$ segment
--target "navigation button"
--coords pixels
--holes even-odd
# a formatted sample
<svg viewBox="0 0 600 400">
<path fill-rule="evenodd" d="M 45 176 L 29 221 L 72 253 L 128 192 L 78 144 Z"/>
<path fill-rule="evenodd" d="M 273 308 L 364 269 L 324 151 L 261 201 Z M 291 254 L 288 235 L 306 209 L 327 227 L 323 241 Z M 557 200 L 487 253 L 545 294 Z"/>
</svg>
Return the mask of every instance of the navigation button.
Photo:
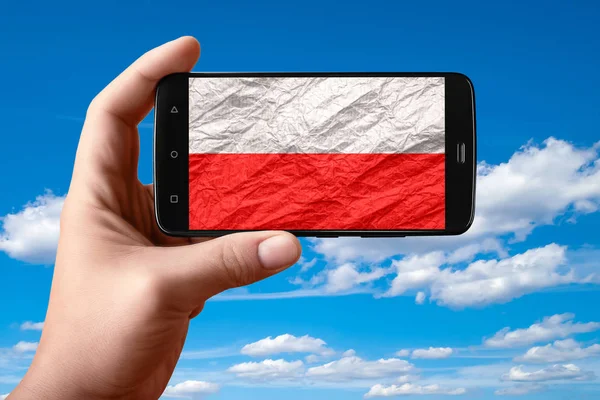
<svg viewBox="0 0 600 400">
<path fill-rule="evenodd" d="M 171 114 L 172 112 L 173 114 L 178 113 L 178 110 L 174 105 L 171 110 Z"/>
<path fill-rule="evenodd" d="M 170 154 L 171 158 L 176 159 L 178 156 L 178 152 L 174 150 L 174 152 L 173 150 Z"/>
<path fill-rule="evenodd" d="M 171 195 L 170 198 L 170 203 L 175 204 L 179 203 L 178 202 L 178 195 Z"/>
</svg>

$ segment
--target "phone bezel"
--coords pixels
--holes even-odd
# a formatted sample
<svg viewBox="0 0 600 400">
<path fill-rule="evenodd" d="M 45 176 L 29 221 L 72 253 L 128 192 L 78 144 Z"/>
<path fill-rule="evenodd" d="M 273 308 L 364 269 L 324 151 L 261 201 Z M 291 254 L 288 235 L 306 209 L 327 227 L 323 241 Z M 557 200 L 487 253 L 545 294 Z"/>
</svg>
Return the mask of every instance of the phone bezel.
<svg viewBox="0 0 600 400">
<path fill-rule="evenodd" d="M 178 73 L 167 76 L 158 83 L 155 98 L 154 147 L 154 188 L 156 221 L 161 231 L 171 236 L 198 237 L 214 237 L 232 233 L 253 230 L 189 230 L 189 181 L 188 177 L 189 129 L 188 123 L 189 103 L 188 85 L 190 77 L 375 77 L 445 77 L 445 96 L 446 128 L 445 147 L 446 227 L 442 230 L 288 230 L 294 235 L 304 237 L 337 237 L 342 236 L 387 237 L 457 235 L 466 232 L 473 223 L 475 203 L 476 157 L 476 127 L 474 89 L 471 80 L 462 73 L 340 72 L 201 72 L 197 73 Z M 464 163 L 459 162 L 460 144 L 464 144 Z M 171 197 L 176 192 L 178 203 L 171 203 Z M 177 113 L 171 113 L 172 107 L 177 108 Z M 177 152 L 175 159 L 171 156 L 173 151 Z"/>
</svg>

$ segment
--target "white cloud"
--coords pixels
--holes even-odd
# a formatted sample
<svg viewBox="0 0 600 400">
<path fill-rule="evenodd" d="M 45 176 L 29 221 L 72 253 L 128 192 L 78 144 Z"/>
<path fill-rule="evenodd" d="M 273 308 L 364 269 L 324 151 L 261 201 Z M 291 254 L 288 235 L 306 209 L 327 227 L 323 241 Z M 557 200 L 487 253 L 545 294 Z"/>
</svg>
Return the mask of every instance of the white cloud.
<svg viewBox="0 0 600 400">
<path fill-rule="evenodd" d="M 195 399 L 199 398 L 202 396 L 218 392 L 220 388 L 218 384 L 204 381 L 188 380 L 172 386 L 168 386 L 165 390 L 163 394 L 164 397 L 176 398 Z"/>
<path fill-rule="evenodd" d="M 389 297 L 401 295 L 411 290 L 429 289 L 431 299 L 436 300 L 438 304 L 456 308 L 473 306 L 480 307 L 495 303 L 503 303 L 541 289 L 571 283 L 588 281 L 589 277 L 577 277 L 574 271 L 565 269 L 566 260 L 565 247 L 554 244 L 550 244 L 544 247 L 529 250 L 506 259 L 479 260 L 472 263 L 462 270 L 450 267 L 440 268 L 447 262 L 443 252 L 436 252 L 405 257 L 392 263 L 396 270 L 396 276 L 393 280 L 391 286 L 384 296 Z"/>
<path fill-rule="evenodd" d="M 33 352 L 37 350 L 38 344 L 38 342 L 30 342 L 20 341 L 15 345 L 13 346 L 13 350 L 19 353 L 29 352 Z"/>
<path fill-rule="evenodd" d="M 389 359 L 365 360 L 356 356 L 354 350 L 347 350 L 340 359 L 320 365 L 309 368 L 301 361 L 287 361 L 282 359 L 276 360 L 267 359 L 260 362 L 247 362 L 234 365 L 226 371 L 235 374 L 237 378 L 246 379 L 248 384 L 307 387 L 340 388 L 367 388 L 378 382 L 401 383 L 406 383 L 418 380 L 419 376 L 410 373 L 415 370 L 414 365 L 404 360 L 393 358 Z"/>
<path fill-rule="evenodd" d="M 559 364 L 554 365 L 540 370 L 530 372 L 524 371 L 522 366 L 517 366 L 510 369 L 510 371 L 502 376 L 503 380 L 526 382 L 538 382 L 556 380 L 590 380 L 595 379 L 595 375 L 593 371 L 586 371 L 582 370 L 577 366 L 573 364 L 567 364 L 563 365 Z"/>
<path fill-rule="evenodd" d="M 516 357 L 515 361 L 519 362 L 538 363 L 554 363 L 582 359 L 595 356 L 600 356 L 600 344 L 594 344 L 588 347 L 582 347 L 581 344 L 571 338 L 563 340 L 558 340 L 551 344 L 548 344 L 544 346 L 538 346 L 530 348 L 523 356 Z"/>
<path fill-rule="evenodd" d="M 403 375 L 396 379 L 395 382 L 401 384 L 408 383 L 420 380 L 420 376 L 418 375 L 414 375 L 406 374 L 408 375 Z"/>
<path fill-rule="evenodd" d="M 358 285 L 374 281 L 386 275 L 388 271 L 382 268 L 374 268 L 368 272 L 362 272 L 358 271 L 357 266 L 351 263 L 346 263 L 336 268 L 326 272 L 327 277 L 327 281 L 324 287 L 326 292 L 331 293 L 346 291 L 353 288 Z"/>
<path fill-rule="evenodd" d="M 425 292 L 419 291 L 416 296 L 415 299 L 415 303 L 420 305 L 423 304 L 426 298 Z"/>
<path fill-rule="evenodd" d="M 565 248 L 555 244 L 551 244 L 541 248 L 533 249 L 503 260 L 480 260 L 471 264 L 464 270 L 453 271 L 448 268 L 444 269 L 431 288 L 431 297 L 440 303 L 455 307 L 474 306 L 481 306 L 493 303 L 505 303 L 513 299 L 541 289 L 578 281 L 571 270 L 562 274 L 558 271 L 565 263 Z"/>
<path fill-rule="evenodd" d="M 346 351 L 342 354 L 342 357 L 351 357 L 356 355 L 356 354 L 355 350 L 351 349 L 350 349 Z"/>
<path fill-rule="evenodd" d="M 59 197 L 47 191 L 44 195 L 38 196 L 34 202 L 26 205 L 21 211 L 15 214 L 9 214 L 0 218 L 2 225 L 0 232 L 0 251 L 4 251 L 12 258 L 30 263 L 41 264 L 53 264 L 55 257 L 59 234 L 59 223 L 60 215 L 64 201 L 64 197 Z"/>
<path fill-rule="evenodd" d="M 568 142 L 548 138 L 542 148 L 529 144 L 513 155 L 508 163 L 492 166 L 482 163 L 479 168 L 478 191 L 477 206 L 480 210 L 479 220 L 474 228 L 483 232 L 499 233 L 512 232 L 518 238 L 524 238 L 536 225 L 551 224 L 556 216 L 570 207 L 584 214 L 596 210 L 600 196 L 600 164 L 598 160 L 599 143 L 588 149 L 578 149 Z"/>
<path fill-rule="evenodd" d="M 299 360 L 291 362 L 286 361 L 282 359 L 275 360 L 267 359 L 260 362 L 248 362 L 237 364 L 229 368 L 227 371 L 235 374 L 239 377 L 257 380 L 264 380 L 287 379 L 296 378 L 302 375 L 304 368 L 303 362 Z"/>
<path fill-rule="evenodd" d="M 270 336 L 253 343 L 245 345 L 241 350 L 242 354 L 253 356 L 264 356 L 282 353 L 312 353 L 322 355 L 328 355 L 333 354 L 333 350 L 326 347 L 326 342 L 320 339 L 311 337 L 307 335 L 299 337 L 289 334 L 284 334 L 273 338 Z"/>
<path fill-rule="evenodd" d="M 477 254 L 484 253 L 495 253 L 502 257 L 507 257 L 508 253 L 504 248 L 500 241 L 494 238 L 486 238 L 486 239 L 460 247 L 455 250 L 448 253 L 447 262 L 450 264 L 457 264 L 463 262 L 468 262 L 473 260 Z"/>
<path fill-rule="evenodd" d="M 582 214 L 598 211 L 600 196 L 600 164 L 598 156 L 599 144 L 589 148 L 577 148 L 565 141 L 549 138 L 541 145 L 528 144 L 515 153 L 506 163 L 491 165 L 483 162 L 478 166 L 476 212 L 474 223 L 468 232 L 460 236 L 438 237 L 421 237 L 378 239 L 344 238 L 314 240 L 314 249 L 328 258 L 343 262 L 359 259 L 378 261 L 400 254 L 426 253 L 436 250 L 455 251 L 451 261 L 466 260 L 476 254 L 484 252 L 503 252 L 502 245 L 494 238 L 511 234 L 514 240 L 523 240 L 536 226 L 552 224 L 557 216 L 565 213 Z"/>
<path fill-rule="evenodd" d="M 451 356 L 453 352 L 452 348 L 446 347 L 440 347 L 436 348 L 434 347 L 430 347 L 427 349 L 415 349 L 412 353 L 411 358 L 416 359 L 442 359 L 447 358 Z"/>
<path fill-rule="evenodd" d="M 534 383 L 532 384 L 521 384 L 510 387 L 505 388 L 496 390 L 494 393 L 501 396 L 503 395 L 512 396 L 525 395 L 527 394 L 541 391 L 545 389 L 544 385 Z"/>
<path fill-rule="evenodd" d="M 468 307 L 483 307 L 491 304 L 508 302 L 516 298 L 548 288 L 577 283 L 600 283 L 600 275 L 586 264 L 573 264 L 567 258 L 566 247 L 552 243 L 543 247 L 531 249 L 508 258 L 480 260 L 471 263 L 465 268 L 457 268 L 449 263 L 447 255 L 441 251 L 407 256 L 399 260 L 393 260 L 389 268 L 372 267 L 369 272 L 359 272 L 355 264 L 347 263 L 333 270 L 322 270 L 307 281 L 297 276 L 292 282 L 313 288 L 281 293 L 258 293 L 237 298 L 241 299 L 267 299 L 342 295 L 352 293 L 371 293 L 378 297 L 391 297 L 416 293 L 415 303 L 424 302 L 428 293 L 431 300 L 440 305 L 458 309 Z M 381 294 L 379 290 L 364 284 L 395 272 L 395 276 L 387 290 Z"/>
<path fill-rule="evenodd" d="M 600 329 L 600 323 L 596 322 L 580 323 L 572 323 L 575 315 L 570 313 L 565 313 L 546 317 L 540 323 L 536 323 L 525 329 L 517 329 L 512 331 L 507 327 L 499 331 L 492 337 L 484 341 L 485 346 L 493 348 L 512 348 L 525 346 L 540 342 L 548 341 L 559 338 L 565 338 L 573 334 L 591 332 Z"/>
<path fill-rule="evenodd" d="M 312 288 L 325 282 L 326 278 L 325 270 L 318 273 L 312 276 L 308 279 L 303 279 L 302 277 L 298 276 L 289 279 L 289 282 L 294 285 L 298 285 L 307 288 Z M 322 291 L 319 292 L 323 293 Z"/>
<path fill-rule="evenodd" d="M 310 364 L 314 364 L 320 362 L 330 359 L 335 355 L 335 351 L 331 350 L 328 350 L 323 353 L 319 355 L 320 354 L 311 354 L 305 357 L 305 359 L 306 363 Z M 344 352 L 343 355 L 350 354 L 354 355 L 354 350 L 351 349 Z"/>
<path fill-rule="evenodd" d="M 302 273 L 307 271 L 315 266 L 317 262 L 317 258 L 313 258 L 312 260 L 308 261 L 303 257 L 300 257 L 299 261 L 296 263 L 301 267 L 300 272 Z"/>
<path fill-rule="evenodd" d="M 417 255 L 406 257 L 401 260 L 394 261 L 392 265 L 396 270 L 397 274 L 392 283 L 390 288 L 385 296 L 393 296 L 400 295 L 411 289 L 420 289 L 431 285 L 438 279 L 441 273 L 440 267 L 445 263 L 445 257 L 443 252 L 439 251 L 421 255 Z"/>
<path fill-rule="evenodd" d="M 401 357 L 408 357 L 410 354 L 410 350 L 406 349 L 401 349 L 395 353 L 396 356 Z"/>
<path fill-rule="evenodd" d="M 43 330 L 44 322 L 37 322 L 27 321 L 23 323 L 22 323 L 20 327 L 21 330 L 35 330 L 39 331 Z"/>
<path fill-rule="evenodd" d="M 306 356 L 305 359 L 306 363 L 311 364 L 315 363 L 321 360 L 321 357 L 317 355 L 313 354 Z"/>
<path fill-rule="evenodd" d="M 394 358 L 371 361 L 364 360 L 356 356 L 350 356 L 316 367 L 309 368 L 306 373 L 306 377 L 329 381 L 349 381 L 359 379 L 368 379 L 388 377 L 404 374 L 413 370 L 414 366 L 407 361 Z"/>
<path fill-rule="evenodd" d="M 461 395 L 466 393 L 466 389 L 462 388 L 450 389 L 443 388 L 436 384 L 423 386 L 409 383 L 404 384 L 399 386 L 395 385 L 388 386 L 384 386 L 380 384 L 373 386 L 364 396 L 365 398 L 378 397 L 388 397 L 406 395 Z"/>
<path fill-rule="evenodd" d="M 7 399 L 10 393 L 2 395 L 0 395 L 0 400 L 4 400 Z"/>
</svg>

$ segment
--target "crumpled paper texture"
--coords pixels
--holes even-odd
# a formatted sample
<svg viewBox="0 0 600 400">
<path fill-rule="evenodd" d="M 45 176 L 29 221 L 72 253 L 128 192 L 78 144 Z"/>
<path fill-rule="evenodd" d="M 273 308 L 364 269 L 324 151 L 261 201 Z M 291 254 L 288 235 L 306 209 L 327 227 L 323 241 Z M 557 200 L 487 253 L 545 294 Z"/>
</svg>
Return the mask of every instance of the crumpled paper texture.
<svg viewBox="0 0 600 400">
<path fill-rule="evenodd" d="M 232 78 L 191 78 L 189 119 L 190 131 L 190 230 L 264 229 L 340 229 L 443 229 L 445 225 L 444 146 L 444 78 L 358 78 L 354 77 L 284 78 Z"/>
</svg>

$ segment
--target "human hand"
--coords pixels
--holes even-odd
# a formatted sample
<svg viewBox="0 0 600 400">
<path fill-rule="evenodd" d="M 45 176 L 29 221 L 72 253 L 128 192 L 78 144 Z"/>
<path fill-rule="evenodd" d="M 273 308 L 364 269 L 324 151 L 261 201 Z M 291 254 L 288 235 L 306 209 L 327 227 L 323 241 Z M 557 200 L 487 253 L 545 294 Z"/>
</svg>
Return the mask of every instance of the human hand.
<svg viewBox="0 0 600 400">
<path fill-rule="evenodd" d="M 296 262 L 302 252 L 298 240 L 290 233 L 273 231 L 232 234 L 211 240 L 193 240 L 163 236 L 155 223 L 152 187 L 142 185 L 137 176 L 139 148 L 137 125 L 152 108 L 155 86 L 159 79 L 171 73 L 189 71 L 198 59 L 200 50 L 198 41 L 186 36 L 146 53 L 104 89 L 89 106 L 77 153 L 71 185 L 61 216 L 61 230 L 48 311 L 40 344 L 29 371 L 8 399 L 62 399 L 158 399 L 166 387 L 180 355 L 191 319 L 200 313 L 207 299 L 227 289 L 252 283 L 277 273 Z"/>
</svg>

